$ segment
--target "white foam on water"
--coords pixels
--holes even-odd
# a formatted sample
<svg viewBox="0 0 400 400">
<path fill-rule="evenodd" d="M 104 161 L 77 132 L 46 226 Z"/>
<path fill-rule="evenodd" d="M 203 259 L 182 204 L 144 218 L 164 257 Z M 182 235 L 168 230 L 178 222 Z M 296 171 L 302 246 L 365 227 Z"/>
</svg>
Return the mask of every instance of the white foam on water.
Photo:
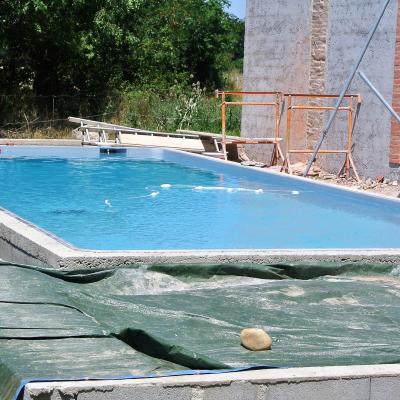
<svg viewBox="0 0 400 400">
<path fill-rule="evenodd" d="M 218 186 L 195 186 L 194 185 L 193 190 L 198 191 L 204 191 L 202 190 L 209 191 L 225 191 L 229 193 L 242 192 L 249 192 L 257 194 L 261 194 L 265 192 L 264 191 L 263 189 L 256 189 L 240 188 L 242 187 L 237 188 Z"/>
<path fill-rule="evenodd" d="M 257 194 L 271 193 L 274 192 L 284 194 L 294 195 L 298 195 L 301 193 L 296 190 L 286 190 L 284 189 L 280 190 L 274 189 L 276 190 L 265 190 L 261 188 L 256 189 L 252 189 L 240 187 L 235 187 L 213 186 L 208 186 L 196 185 L 198 186 L 188 185 L 176 184 L 172 185 L 172 184 L 165 183 L 160 185 L 161 188 L 166 189 L 174 188 L 175 189 L 191 189 L 195 191 L 225 191 L 228 193 L 232 193 L 245 192 Z"/>
<path fill-rule="evenodd" d="M 111 202 L 107 199 L 104 201 L 105 205 L 106 205 L 111 208 L 112 208 L 112 206 Z"/>
<path fill-rule="evenodd" d="M 199 191 L 206 190 L 217 190 L 221 191 L 226 190 L 226 188 L 221 186 L 196 186 L 192 189 L 195 190 Z"/>
<path fill-rule="evenodd" d="M 159 195 L 159 192 L 157 191 L 155 191 L 149 194 L 151 195 L 148 196 L 155 197 Z"/>
<path fill-rule="evenodd" d="M 255 189 L 240 188 L 236 188 L 235 190 L 235 188 L 232 190 L 239 192 L 252 192 L 258 194 L 263 193 L 263 190 L 261 189 L 257 189 L 253 190 Z"/>
</svg>

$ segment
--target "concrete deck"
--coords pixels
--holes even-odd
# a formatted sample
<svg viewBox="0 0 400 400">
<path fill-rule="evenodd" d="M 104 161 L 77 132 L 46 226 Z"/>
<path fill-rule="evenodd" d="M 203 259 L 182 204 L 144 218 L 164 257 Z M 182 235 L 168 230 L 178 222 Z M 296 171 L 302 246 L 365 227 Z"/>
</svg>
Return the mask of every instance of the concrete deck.
<svg viewBox="0 0 400 400">
<path fill-rule="evenodd" d="M 390 400 L 399 399 L 400 389 L 400 365 L 379 365 L 377 366 L 358 366 L 303 368 L 255 371 L 212 375 L 189 376 L 113 381 L 58 382 L 44 383 L 31 383 L 26 386 L 23 400 L 57 400 L 65 398 L 79 400 L 151 400 L 155 399 L 194 400 L 298 400 Z"/>
<path fill-rule="evenodd" d="M 8 145 L 12 146 L 14 145 L 35 146 L 82 146 L 82 141 L 75 139 L 9 139 L 0 139 L 0 145 Z"/>
</svg>

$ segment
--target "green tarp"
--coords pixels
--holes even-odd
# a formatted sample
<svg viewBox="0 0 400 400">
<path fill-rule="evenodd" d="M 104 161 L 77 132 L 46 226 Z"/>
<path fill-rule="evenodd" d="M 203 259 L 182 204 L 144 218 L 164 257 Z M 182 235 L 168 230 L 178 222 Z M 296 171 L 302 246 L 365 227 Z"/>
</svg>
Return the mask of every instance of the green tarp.
<svg viewBox="0 0 400 400">
<path fill-rule="evenodd" d="M 0 269 L 0 399 L 11 400 L 26 382 L 40 380 L 114 379 L 186 373 L 182 370 L 218 370 L 256 366 L 309 366 L 396 363 L 400 360 L 398 332 L 400 321 L 400 268 L 392 265 L 328 264 L 228 265 L 167 265 L 135 266 L 105 271 L 84 271 L 66 272 L 2 263 Z M 266 352 L 251 352 L 240 346 L 239 333 L 244 327 L 262 327 L 273 337 L 273 350 Z"/>
</svg>

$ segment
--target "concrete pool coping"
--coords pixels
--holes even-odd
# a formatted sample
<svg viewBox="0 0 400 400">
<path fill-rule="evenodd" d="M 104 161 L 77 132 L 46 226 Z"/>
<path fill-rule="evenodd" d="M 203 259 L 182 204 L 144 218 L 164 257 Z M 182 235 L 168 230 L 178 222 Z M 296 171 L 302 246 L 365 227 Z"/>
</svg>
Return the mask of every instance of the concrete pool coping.
<svg viewBox="0 0 400 400">
<path fill-rule="evenodd" d="M 400 391 L 400 364 L 391 365 L 371 365 L 298 368 L 248 371 L 210 375 L 188 375 L 141 379 L 65 382 L 40 382 L 26 384 L 23 400 L 54 400 L 62 398 L 70 398 L 90 400 L 119 400 L 131 398 L 138 400 L 150 400 L 164 398 L 169 398 L 179 400 L 232 400 L 236 399 L 247 400 L 293 400 L 297 399 L 318 400 L 341 400 L 345 399 L 360 400 L 386 400 L 398 398 Z"/>
<path fill-rule="evenodd" d="M 132 264 L 169 263 L 266 263 L 306 261 L 326 261 L 380 263 L 400 263 L 400 248 L 368 249 L 300 249 L 245 249 L 235 250 L 223 249 L 199 250 L 88 250 L 75 247 L 71 244 L 10 212 L 4 208 L 0 208 L 0 247 L 3 259 L 14 262 L 69 269 L 117 267 Z M 351 188 L 339 186 L 325 182 L 320 182 L 297 176 L 284 175 L 286 179 L 304 182 L 321 187 L 325 187 L 349 193 L 356 193 L 364 197 L 376 198 L 400 204 L 400 199 L 393 198 L 374 193 L 365 193 Z M 278 172 L 252 168 L 228 161 L 213 159 L 209 162 L 250 170 L 259 174 L 283 176 Z M 196 154 L 189 154 L 180 150 L 167 150 L 175 153 L 204 160 L 209 158 Z M 59 141 L 59 145 L 63 146 L 64 141 Z"/>
<path fill-rule="evenodd" d="M 14 138 L 12 139 L 2 138 L 0 141 L 0 145 L 13 146 L 67 146 L 82 147 L 82 141 L 77 139 L 18 139 Z"/>
</svg>

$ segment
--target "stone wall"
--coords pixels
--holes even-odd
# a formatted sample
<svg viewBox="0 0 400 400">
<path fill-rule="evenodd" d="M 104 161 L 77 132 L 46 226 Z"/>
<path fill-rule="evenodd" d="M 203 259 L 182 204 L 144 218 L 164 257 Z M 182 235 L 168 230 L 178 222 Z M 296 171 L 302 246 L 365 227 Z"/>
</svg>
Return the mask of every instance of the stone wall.
<svg viewBox="0 0 400 400">
<path fill-rule="evenodd" d="M 310 93 L 321 94 L 325 92 L 325 72 L 326 64 L 327 42 L 328 16 L 328 8 L 329 0 L 313 0 L 312 5 L 311 30 L 310 63 L 309 89 Z M 324 113 L 317 111 L 310 111 L 307 116 L 306 135 L 306 148 L 314 148 L 316 142 L 323 128 L 324 118 Z M 315 100 L 309 103 L 312 105 L 323 105 L 322 101 Z"/>
</svg>

